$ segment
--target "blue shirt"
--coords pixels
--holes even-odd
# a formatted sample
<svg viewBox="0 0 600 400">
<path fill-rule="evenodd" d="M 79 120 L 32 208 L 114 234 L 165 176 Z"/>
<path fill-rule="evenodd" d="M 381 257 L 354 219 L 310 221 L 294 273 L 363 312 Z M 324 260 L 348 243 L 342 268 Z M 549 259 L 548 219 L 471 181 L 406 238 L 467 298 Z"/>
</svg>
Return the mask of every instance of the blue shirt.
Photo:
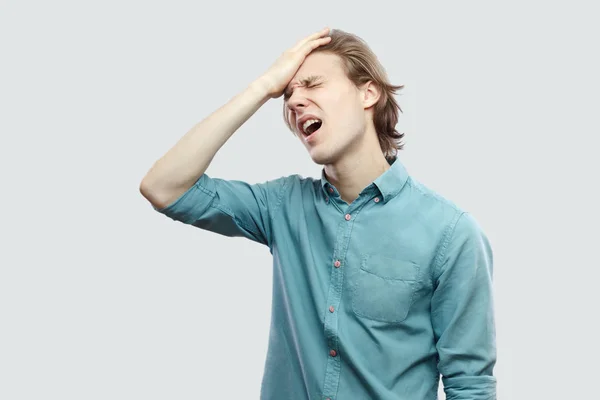
<svg viewBox="0 0 600 400">
<path fill-rule="evenodd" d="M 391 166 L 361 192 L 349 206 L 322 172 L 320 180 L 293 175 L 254 184 L 241 181 L 212 178 L 205 174 L 188 190 L 168 206 L 156 210 L 175 220 L 230 237 L 243 237 L 268 246 L 273 257 L 273 291 L 269 342 L 261 389 L 261 399 L 422 400 L 436 399 L 441 374 L 447 399 L 491 400 L 496 398 L 496 380 L 493 374 L 496 357 L 492 286 L 492 251 L 488 239 L 473 216 L 409 176 L 403 164 L 397 158 L 388 162 Z"/>
</svg>

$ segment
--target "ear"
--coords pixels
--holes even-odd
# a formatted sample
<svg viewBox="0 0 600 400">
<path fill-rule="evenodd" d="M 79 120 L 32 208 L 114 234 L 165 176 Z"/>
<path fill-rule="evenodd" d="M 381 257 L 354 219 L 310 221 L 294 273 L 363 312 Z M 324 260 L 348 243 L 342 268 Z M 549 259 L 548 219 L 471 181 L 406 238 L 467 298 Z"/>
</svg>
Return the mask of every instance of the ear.
<svg viewBox="0 0 600 400">
<path fill-rule="evenodd" d="M 361 97 L 362 102 L 365 109 L 369 108 L 376 104 L 380 97 L 381 93 L 379 88 L 373 81 L 369 81 L 363 85 L 360 91 Z"/>
</svg>

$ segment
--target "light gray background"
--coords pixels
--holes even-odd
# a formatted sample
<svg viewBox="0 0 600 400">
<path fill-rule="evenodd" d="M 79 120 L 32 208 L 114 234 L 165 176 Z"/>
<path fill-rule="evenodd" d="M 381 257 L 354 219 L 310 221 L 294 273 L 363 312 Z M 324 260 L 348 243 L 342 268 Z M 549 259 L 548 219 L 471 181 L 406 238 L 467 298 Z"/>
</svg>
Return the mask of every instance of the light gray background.
<svg viewBox="0 0 600 400">
<path fill-rule="evenodd" d="M 399 155 L 414 177 L 474 214 L 486 231 L 494 248 L 498 361 L 496 370 L 499 399 L 581 399 L 596 395 L 598 274 L 598 114 L 599 78 L 597 13 L 576 3 L 508 2 L 438 2 L 416 5 L 399 2 L 304 1 L 300 2 L 144 2 L 140 1 L 52 2 L 2 1 L 0 8 L 0 169 L 2 189 L 0 304 L 0 399 L 258 399 L 267 344 L 271 295 L 271 260 L 268 248 L 243 239 L 226 238 L 174 222 L 154 211 L 137 189 L 149 167 L 193 126 L 261 75 L 283 51 L 301 38 L 325 26 L 347 30 L 364 38 L 378 55 L 394 83 L 407 85 L 399 99 L 404 110 L 398 128 L 406 133 L 406 149 Z M 265 104 L 218 153 L 208 171 L 212 176 L 256 182 L 294 173 L 319 177 L 320 167 L 312 163 L 303 146 L 285 129 L 281 116 L 281 98 Z"/>
</svg>

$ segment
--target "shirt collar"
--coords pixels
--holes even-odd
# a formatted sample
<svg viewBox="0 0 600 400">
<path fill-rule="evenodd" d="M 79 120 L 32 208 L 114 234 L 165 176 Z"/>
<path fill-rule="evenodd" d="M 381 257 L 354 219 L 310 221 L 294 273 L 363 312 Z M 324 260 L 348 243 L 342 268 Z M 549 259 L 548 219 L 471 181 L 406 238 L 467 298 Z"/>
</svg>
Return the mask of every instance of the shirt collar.
<svg viewBox="0 0 600 400">
<path fill-rule="evenodd" d="M 396 157 L 388 161 L 390 168 L 384 172 L 371 183 L 365 190 L 370 190 L 372 187 L 376 187 L 382 195 L 382 199 L 384 203 L 390 200 L 400 192 L 408 179 L 409 173 L 398 157 Z M 339 192 L 337 190 L 327 179 L 325 175 L 325 170 L 323 167 L 321 174 L 321 185 L 325 194 L 329 196 L 339 196 Z"/>
</svg>

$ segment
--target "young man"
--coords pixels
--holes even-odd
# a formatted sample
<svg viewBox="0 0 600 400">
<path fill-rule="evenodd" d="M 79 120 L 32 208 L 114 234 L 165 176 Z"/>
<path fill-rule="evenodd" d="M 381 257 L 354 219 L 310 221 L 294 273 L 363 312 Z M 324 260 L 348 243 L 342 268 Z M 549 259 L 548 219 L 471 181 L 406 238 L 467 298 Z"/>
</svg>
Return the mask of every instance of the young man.
<svg viewBox="0 0 600 400">
<path fill-rule="evenodd" d="M 353 34 L 325 29 L 303 39 L 281 56 L 261 78 L 193 128 L 150 169 L 140 186 L 141 192 L 158 211 L 175 220 L 227 236 L 241 236 L 268 246 L 273 256 L 273 283 L 272 322 L 261 393 L 261 399 L 395 399 L 416 400 L 437 399 L 440 372 L 448 399 L 495 400 L 496 382 L 493 372 L 496 359 L 492 290 L 492 253 L 489 242 L 474 217 L 411 177 L 396 155 L 402 135 L 395 131 L 399 108 L 392 95 L 402 86 L 389 85 L 384 69 L 366 44 Z M 256 184 L 210 177 L 204 173 L 219 148 L 266 100 L 284 95 L 284 121 L 308 151 L 313 161 L 323 166 L 320 180 L 293 175 Z"/>
</svg>

